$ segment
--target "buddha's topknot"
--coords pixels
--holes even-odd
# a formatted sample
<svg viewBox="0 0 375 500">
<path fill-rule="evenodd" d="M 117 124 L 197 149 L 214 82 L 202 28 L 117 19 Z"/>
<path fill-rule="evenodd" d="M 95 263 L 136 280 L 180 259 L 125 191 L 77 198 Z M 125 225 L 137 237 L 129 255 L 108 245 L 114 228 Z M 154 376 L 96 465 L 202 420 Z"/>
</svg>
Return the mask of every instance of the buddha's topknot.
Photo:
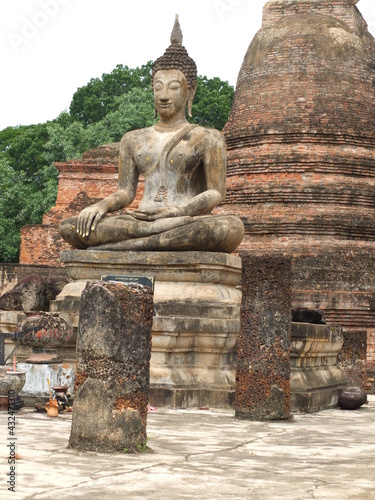
<svg viewBox="0 0 375 500">
<path fill-rule="evenodd" d="M 197 79 L 197 68 L 193 59 L 189 57 L 188 53 L 182 43 L 182 33 L 177 14 L 171 36 L 171 45 L 166 50 L 163 56 L 159 57 L 154 63 L 152 70 L 152 84 L 157 71 L 174 69 L 179 70 L 184 74 L 189 87 L 195 86 Z"/>
</svg>

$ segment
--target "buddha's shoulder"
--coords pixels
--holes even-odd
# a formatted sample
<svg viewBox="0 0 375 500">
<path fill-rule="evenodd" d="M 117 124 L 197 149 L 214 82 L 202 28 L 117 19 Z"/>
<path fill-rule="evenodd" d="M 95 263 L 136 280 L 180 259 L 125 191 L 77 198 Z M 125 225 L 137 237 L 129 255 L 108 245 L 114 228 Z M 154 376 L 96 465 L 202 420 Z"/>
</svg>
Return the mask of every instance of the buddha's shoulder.
<svg viewBox="0 0 375 500">
<path fill-rule="evenodd" d="M 206 127 L 198 126 L 193 128 L 191 132 L 193 137 L 199 138 L 203 142 L 207 142 L 211 143 L 213 142 L 217 144 L 222 144 L 225 148 L 225 142 L 224 135 L 218 129 Z"/>
<path fill-rule="evenodd" d="M 140 139 L 144 140 L 144 138 L 148 136 L 152 136 L 154 133 L 154 127 L 148 127 L 146 128 L 136 129 L 128 132 L 123 136 L 121 142 L 131 142 Z"/>
<path fill-rule="evenodd" d="M 126 150 L 128 151 L 141 144 L 151 139 L 154 133 L 153 127 L 148 127 L 146 128 L 138 129 L 127 132 L 122 138 L 120 144 L 120 150 L 124 151 Z"/>
</svg>

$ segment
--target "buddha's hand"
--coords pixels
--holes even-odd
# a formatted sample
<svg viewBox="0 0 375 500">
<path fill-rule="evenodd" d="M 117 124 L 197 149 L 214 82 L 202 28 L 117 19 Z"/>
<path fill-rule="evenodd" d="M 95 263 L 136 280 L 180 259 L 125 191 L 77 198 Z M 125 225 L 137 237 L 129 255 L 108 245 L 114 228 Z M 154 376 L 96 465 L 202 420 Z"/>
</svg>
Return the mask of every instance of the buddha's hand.
<svg viewBox="0 0 375 500">
<path fill-rule="evenodd" d="M 104 209 L 98 206 L 94 205 L 89 207 L 88 207 L 81 211 L 78 217 L 77 232 L 80 236 L 84 237 L 88 237 L 91 230 L 94 231 L 99 221 L 103 218 L 106 213 Z"/>
<path fill-rule="evenodd" d="M 169 208 L 156 209 L 146 210 L 138 210 L 130 212 L 126 212 L 133 216 L 135 218 L 139 220 L 148 221 L 152 221 L 159 220 L 165 218 L 181 217 L 185 215 L 183 211 L 182 207 L 171 207 Z"/>
<path fill-rule="evenodd" d="M 171 208 L 166 208 L 154 214 L 150 214 L 149 219 L 151 221 L 167 218 L 181 217 L 181 216 L 185 215 L 181 207 L 169 207 Z"/>
</svg>

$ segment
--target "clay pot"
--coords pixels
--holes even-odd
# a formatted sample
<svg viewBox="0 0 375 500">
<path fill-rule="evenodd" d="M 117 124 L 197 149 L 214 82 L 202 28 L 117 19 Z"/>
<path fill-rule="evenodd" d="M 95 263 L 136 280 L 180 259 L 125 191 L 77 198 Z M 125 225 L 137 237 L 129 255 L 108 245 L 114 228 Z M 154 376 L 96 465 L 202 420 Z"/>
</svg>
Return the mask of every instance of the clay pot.
<svg viewBox="0 0 375 500">
<path fill-rule="evenodd" d="M 47 416 L 52 417 L 57 417 L 59 413 L 58 412 L 58 401 L 55 399 L 50 399 L 49 402 L 46 403 L 45 408 L 47 411 Z"/>
<path fill-rule="evenodd" d="M 14 391 L 16 396 L 22 389 L 25 383 L 26 379 L 26 372 L 21 370 L 11 371 L 7 371 L 6 367 L 1 367 L 4 368 L 0 372 L 0 395 L 4 396 L 8 396 L 9 391 Z"/>
</svg>

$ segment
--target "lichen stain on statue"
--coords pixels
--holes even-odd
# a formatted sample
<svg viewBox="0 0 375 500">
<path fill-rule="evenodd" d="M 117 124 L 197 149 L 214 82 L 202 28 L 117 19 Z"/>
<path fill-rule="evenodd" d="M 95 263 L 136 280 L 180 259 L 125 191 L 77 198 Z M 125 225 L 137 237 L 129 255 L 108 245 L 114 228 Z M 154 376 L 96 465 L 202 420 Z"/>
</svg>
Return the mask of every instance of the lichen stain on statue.
<svg viewBox="0 0 375 500">
<path fill-rule="evenodd" d="M 156 113 L 159 117 L 157 124 L 148 128 L 132 131 L 123 136 L 120 147 L 119 170 L 119 190 L 103 200 L 83 210 L 78 216 L 64 220 L 60 227 L 61 236 L 74 247 L 84 249 L 92 247 L 98 250 L 181 251 L 193 250 L 232 253 L 244 238 L 244 227 L 242 221 L 234 216 L 214 216 L 210 212 L 224 200 L 226 177 L 226 147 L 224 138 L 220 131 L 191 124 L 186 120 L 186 109 L 191 117 L 191 108 L 196 89 L 197 67 L 182 44 L 182 33 L 176 16 L 170 45 L 162 57 L 156 60 L 153 67 L 152 80 Z M 144 194 L 138 209 L 134 211 L 126 210 L 135 198 L 140 173 L 145 177 Z"/>
</svg>

